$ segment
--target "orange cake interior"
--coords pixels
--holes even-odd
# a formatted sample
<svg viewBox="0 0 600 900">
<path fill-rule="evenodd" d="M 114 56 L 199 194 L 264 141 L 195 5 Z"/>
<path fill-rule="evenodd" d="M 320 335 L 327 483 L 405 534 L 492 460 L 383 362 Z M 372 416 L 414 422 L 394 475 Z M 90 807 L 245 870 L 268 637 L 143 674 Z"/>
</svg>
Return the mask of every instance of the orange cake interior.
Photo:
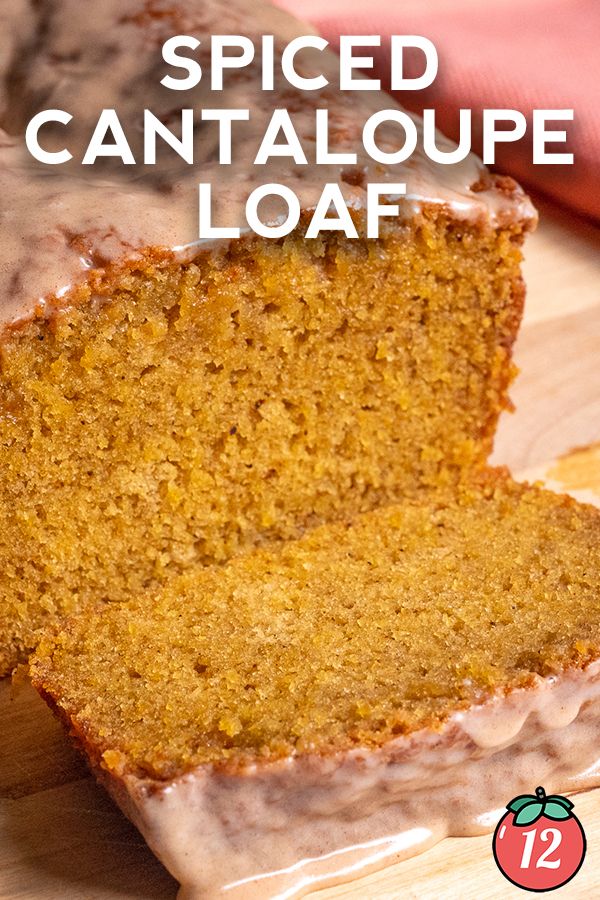
<svg viewBox="0 0 600 900">
<path fill-rule="evenodd" d="M 34 684 L 64 718 L 96 768 L 164 779 L 205 763 L 232 768 L 254 760 L 271 760 L 308 751 L 320 753 L 379 745 L 394 736 L 423 728 L 438 729 L 451 713 L 565 669 L 584 667 L 599 653 L 600 583 L 597 549 L 600 539 L 600 511 L 536 487 L 516 484 L 502 471 L 491 471 L 477 483 L 365 513 L 348 520 L 315 528 L 297 540 L 240 555 L 223 566 L 195 567 L 165 587 L 140 593 L 129 601 L 70 618 L 59 633 L 42 641 L 31 666 Z"/>
<path fill-rule="evenodd" d="M 347 240 L 337 235 L 307 241 L 300 232 L 280 241 L 245 239 L 201 253 L 187 265 L 146 256 L 129 266 L 94 271 L 52 315 L 5 328 L 0 347 L 0 674 L 6 674 L 34 646 L 42 629 L 55 626 L 61 616 L 93 603 L 146 596 L 166 580 L 202 563 L 221 562 L 262 542 L 297 537 L 307 528 L 414 495 L 421 489 L 458 483 L 466 471 L 483 466 L 512 373 L 510 354 L 522 311 L 523 290 L 519 270 L 523 232 L 531 223 L 516 221 L 502 229 L 456 220 L 443 207 L 432 206 L 408 223 L 391 225 L 380 240 Z"/>
</svg>

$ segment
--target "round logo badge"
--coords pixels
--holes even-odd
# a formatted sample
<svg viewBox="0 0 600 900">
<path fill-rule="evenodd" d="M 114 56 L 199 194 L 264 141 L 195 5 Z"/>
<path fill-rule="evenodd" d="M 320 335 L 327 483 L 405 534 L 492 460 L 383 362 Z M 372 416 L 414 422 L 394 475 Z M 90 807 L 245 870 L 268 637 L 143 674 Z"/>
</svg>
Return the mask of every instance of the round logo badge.
<svg viewBox="0 0 600 900">
<path fill-rule="evenodd" d="M 586 849 L 586 839 L 582 826 L 573 812 L 573 802 L 560 795 L 547 795 L 542 787 L 538 787 L 534 795 L 521 795 L 513 799 L 507 806 L 507 811 L 497 825 L 493 840 L 493 850 L 495 861 L 503 875 L 516 886 L 529 891 L 540 892 L 550 891 L 561 887 L 573 878 L 579 870 L 584 860 Z"/>
</svg>

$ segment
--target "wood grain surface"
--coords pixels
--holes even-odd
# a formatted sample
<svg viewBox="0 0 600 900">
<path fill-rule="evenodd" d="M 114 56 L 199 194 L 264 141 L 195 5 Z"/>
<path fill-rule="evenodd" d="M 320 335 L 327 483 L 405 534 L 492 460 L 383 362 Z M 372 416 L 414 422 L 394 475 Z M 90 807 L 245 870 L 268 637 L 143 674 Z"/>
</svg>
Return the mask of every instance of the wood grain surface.
<svg viewBox="0 0 600 900">
<path fill-rule="evenodd" d="M 139 835 L 91 779 L 47 709 L 27 684 L 12 685 L 7 680 L 0 683 L 0 899 L 36 900 L 174 900 L 177 885 L 154 858 Z M 522 371 L 512 391 L 518 412 L 502 419 L 493 460 L 515 470 L 544 474 L 543 463 L 577 447 L 600 441 L 600 230 L 549 208 L 542 208 L 542 224 L 529 243 L 525 269 L 529 290 L 525 321 L 515 354 Z M 425 854 L 349 884 L 315 893 L 314 900 L 398 900 L 405 897 L 421 900 L 500 900 L 524 895 L 501 877 L 492 861 L 490 836 L 445 840 Z M 576 879 L 557 893 L 566 898 L 600 897 L 600 790 L 577 796 L 576 810 L 588 833 L 588 857 Z M 577 454 L 548 473 L 553 484 L 562 483 L 575 490 L 600 488 L 600 451 L 593 449 Z"/>
</svg>

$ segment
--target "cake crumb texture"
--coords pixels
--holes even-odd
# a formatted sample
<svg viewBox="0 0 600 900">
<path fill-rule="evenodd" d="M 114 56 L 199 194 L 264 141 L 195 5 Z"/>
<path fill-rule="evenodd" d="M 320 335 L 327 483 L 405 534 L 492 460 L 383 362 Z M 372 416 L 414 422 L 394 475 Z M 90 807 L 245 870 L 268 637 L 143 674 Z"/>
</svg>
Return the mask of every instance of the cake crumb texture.
<svg viewBox="0 0 600 900">
<path fill-rule="evenodd" d="M 523 291 L 519 270 L 523 224 L 496 230 L 454 221 L 441 206 L 375 240 L 348 241 L 335 235 L 307 242 L 300 233 L 274 243 L 249 238 L 202 254 L 190 265 L 162 262 L 149 252 L 141 262 L 93 276 L 70 295 L 64 309 L 3 332 L 0 353 L 0 674 L 5 674 L 34 647 L 43 629 L 55 626 L 61 616 L 102 601 L 124 601 L 147 592 L 198 563 L 220 563 L 265 541 L 296 538 L 307 528 L 460 481 L 465 471 L 484 466 L 499 413 L 507 404 L 511 349 L 521 316 Z M 224 718 L 225 735 L 239 726 Z"/>
<path fill-rule="evenodd" d="M 34 684 L 67 722 L 95 767 L 166 780 L 203 763 L 232 768 L 306 752 L 326 754 L 355 747 L 366 749 L 422 728 L 438 729 L 451 713 L 520 687 L 532 687 L 536 678 L 587 665 L 598 653 L 600 574 L 597 562 L 600 527 L 600 511 L 536 487 L 516 484 L 503 471 L 492 470 L 475 483 L 368 512 L 349 520 L 315 528 L 298 540 L 241 555 L 222 566 L 197 567 L 161 589 L 68 621 L 56 636 L 44 638 L 31 665 Z"/>
</svg>

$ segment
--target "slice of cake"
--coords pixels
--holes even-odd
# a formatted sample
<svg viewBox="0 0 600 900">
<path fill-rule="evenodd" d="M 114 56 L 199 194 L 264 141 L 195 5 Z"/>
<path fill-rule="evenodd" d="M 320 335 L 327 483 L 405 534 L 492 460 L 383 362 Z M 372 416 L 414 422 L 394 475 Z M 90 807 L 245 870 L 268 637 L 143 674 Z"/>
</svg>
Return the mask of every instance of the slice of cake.
<svg viewBox="0 0 600 900">
<path fill-rule="evenodd" d="M 317 105 L 331 110 L 331 151 L 359 150 L 362 123 L 374 110 L 395 105 L 386 94 L 338 92 L 332 85 L 308 99 L 279 84 L 271 95 L 260 91 L 260 66 L 230 74 L 223 92 L 212 95 L 203 85 L 181 96 L 162 87 L 161 42 L 176 33 L 200 37 L 199 62 L 211 33 L 276 34 L 276 48 L 308 27 L 255 0 L 122 0 L 98 3 L 5 0 L 7 65 L 0 82 L 0 186 L 9 201 L 0 212 L 0 672 L 7 673 L 36 643 L 40 630 L 86 604 L 135 596 L 200 562 L 223 561 L 266 540 L 295 537 L 308 527 L 413 495 L 421 488 L 456 482 L 487 458 L 498 413 L 507 405 L 511 350 L 523 307 L 520 242 L 536 218 L 529 201 L 511 180 L 489 176 L 476 158 L 439 170 L 419 152 L 406 164 L 387 168 L 359 154 L 357 166 L 296 166 L 286 158 L 264 168 L 251 165 L 257 141 L 275 105 L 291 109 L 309 146 Z M 305 241 L 305 221 L 286 239 L 253 238 L 198 244 L 198 180 L 213 183 L 215 224 L 239 225 L 245 193 L 266 179 L 295 189 L 307 214 L 327 181 L 340 184 L 362 237 L 354 240 L 335 233 Z M 108 158 L 86 168 L 80 162 L 102 107 L 117 109 L 136 159 L 140 157 L 142 110 L 148 108 L 167 125 L 177 121 L 177 103 L 184 107 L 250 107 L 253 116 L 236 135 L 232 165 L 220 167 L 215 159 L 216 123 L 202 124 L 193 167 L 162 146 L 156 167 L 128 166 Z M 406 182 L 408 194 L 377 240 L 364 237 L 365 185 L 370 182 Z M 46 125 L 39 137 L 48 151 L 68 145 L 74 160 L 62 166 L 37 165 L 25 149 L 23 130 L 33 114 L 50 106 L 72 114 L 70 125 Z M 332 56 L 302 63 L 337 73 Z M 401 136 L 382 127 L 381 142 L 392 149 Z"/>
<path fill-rule="evenodd" d="M 315 528 L 296 541 L 239 556 L 222 567 L 197 567 L 162 590 L 71 619 L 55 637 L 42 641 L 31 667 L 34 684 L 63 719 L 99 777 L 183 887 L 185 898 L 289 896 L 419 851 L 447 834 L 473 834 L 493 827 L 499 809 L 513 796 L 543 783 L 552 792 L 598 783 L 600 708 L 600 511 L 538 488 L 515 484 L 502 472 L 490 472 L 480 484 L 363 514 L 352 520 Z"/>
</svg>

